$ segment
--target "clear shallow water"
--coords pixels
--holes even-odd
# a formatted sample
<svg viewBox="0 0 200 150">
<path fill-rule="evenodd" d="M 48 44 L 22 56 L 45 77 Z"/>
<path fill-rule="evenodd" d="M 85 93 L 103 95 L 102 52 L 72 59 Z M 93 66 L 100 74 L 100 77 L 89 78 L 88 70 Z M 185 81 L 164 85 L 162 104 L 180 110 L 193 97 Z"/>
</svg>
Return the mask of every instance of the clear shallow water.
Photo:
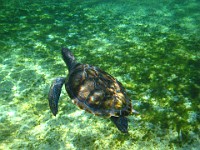
<svg viewBox="0 0 200 150">
<path fill-rule="evenodd" d="M 186 148 L 197 149 L 200 144 L 199 137 L 200 101 L 200 69 L 200 43 L 199 32 L 200 16 L 199 1 L 158 1 L 148 2 L 144 1 L 136 2 L 119 0 L 115 1 L 64 1 L 19 1 L 1 1 L 0 10 L 0 71 L 0 149 L 121 149 L 181 149 Z M 51 114 L 48 105 L 47 97 L 50 84 L 53 79 L 59 76 L 64 76 L 68 73 L 60 54 L 60 49 L 64 46 L 70 48 L 80 62 L 92 64 L 101 68 L 114 76 L 122 82 L 131 98 L 135 109 L 141 113 L 137 116 L 129 116 L 129 135 L 121 134 L 111 122 L 107 119 L 96 117 L 79 109 L 71 102 L 64 89 L 59 106 L 59 114 L 55 117 Z"/>
</svg>

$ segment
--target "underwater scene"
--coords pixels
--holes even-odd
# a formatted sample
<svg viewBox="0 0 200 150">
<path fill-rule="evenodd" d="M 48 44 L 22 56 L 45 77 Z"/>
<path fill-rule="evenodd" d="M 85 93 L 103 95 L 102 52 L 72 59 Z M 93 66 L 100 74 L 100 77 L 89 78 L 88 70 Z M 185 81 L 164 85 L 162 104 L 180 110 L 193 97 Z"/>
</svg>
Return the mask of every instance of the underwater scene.
<svg viewBox="0 0 200 150">
<path fill-rule="evenodd" d="M 200 149 L 200 29 L 200 0 L 194 0 L 118 0 L 0 0 L 0 150 L 16 150 L 20 149 L 31 150 L 101 150 L 105 149 L 112 150 L 180 150 L 184 149 L 191 150 Z M 67 76 L 69 72 L 62 58 L 61 51 L 63 47 L 68 48 L 74 55 L 78 62 L 95 66 L 108 73 L 122 83 L 131 101 L 133 109 L 139 112 L 128 116 L 128 133 L 120 132 L 110 118 L 96 116 L 81 109 L 73 103 L 63 86 L 58 106 L 58 112 L 55 117 L 49 108 L 48 96 L 50 87 L 55 78 Z M 106 111 L 106 107 L 101 110 Z"/>
</svg>

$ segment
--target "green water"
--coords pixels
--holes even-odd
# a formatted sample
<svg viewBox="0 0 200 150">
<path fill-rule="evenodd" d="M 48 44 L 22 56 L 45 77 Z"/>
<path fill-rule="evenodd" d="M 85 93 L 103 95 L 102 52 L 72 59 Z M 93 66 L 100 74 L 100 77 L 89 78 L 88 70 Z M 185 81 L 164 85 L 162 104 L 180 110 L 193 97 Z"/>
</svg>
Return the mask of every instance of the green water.
<svg viewBox="0 0 200 150">
<path fill-rule="evenodd" d="M 67 150 L 117 149 L 122 150 L 131 149 L 135 150 L 148 149 L 200 149 L 200 35 L 200 0 L 174 0 L 162 1 L 156 0 L 148 1 L 142 0 L 138 1 L 130 0 L 68 0 L 36 1 L 14 0 L 9 1 L 1 0 L 0 5 L 0 149 L 4 150 L 8 149 Z M 60 53 L 61 47 L 67 47 L 72 50 L 78 61 L 97 66 L 111 74 L 122 82 L 132 100 L 133 106 L 140 114 L 129 116 L 129 135 L 120 133 L 110 120 L 94 116 L 77 108 L 71 101 L 63 88 L 58 114 L 55 118 L 50 111 L 47 98 L 49 87 L 54 78 L 64 76 L 68 73 Z"/>
</svg>

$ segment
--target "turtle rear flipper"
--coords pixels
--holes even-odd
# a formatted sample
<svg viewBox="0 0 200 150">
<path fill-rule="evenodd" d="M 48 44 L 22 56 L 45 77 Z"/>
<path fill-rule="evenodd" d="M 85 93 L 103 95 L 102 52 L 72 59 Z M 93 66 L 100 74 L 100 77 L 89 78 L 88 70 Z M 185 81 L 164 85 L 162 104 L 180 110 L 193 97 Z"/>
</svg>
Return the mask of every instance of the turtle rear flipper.
<svg viewBox="0 0 200 150">
<path fill-rule="evenodd" d="M 111 120 L 121 132 L 126 133 L 128 133 L 128 119 L 127 118 L 122 116 L 118 117 L 111 116 L 113 117 L 110 118 Z"/>
<path fill-rule="evenodd" d="M 50 88 L 49 94 L 48 97 L 49 104 L 51 111 L 52 112 L 55 117 L 58 111 L 58 103 L 60 96 L 62 87 L 65 82 L 65 78 L 63 77 L 59 78 L 56 78 L 53 82 Z"/>
</svg>

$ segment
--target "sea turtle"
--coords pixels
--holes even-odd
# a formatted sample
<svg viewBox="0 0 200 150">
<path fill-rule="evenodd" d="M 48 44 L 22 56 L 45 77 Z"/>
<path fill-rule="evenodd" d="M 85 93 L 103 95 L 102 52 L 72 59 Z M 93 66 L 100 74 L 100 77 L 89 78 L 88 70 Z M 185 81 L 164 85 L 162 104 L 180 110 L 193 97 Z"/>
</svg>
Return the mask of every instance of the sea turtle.
<svg viewBox="0 0 200 150">
<path fill-rule="evenodd" d="M 62 48 L 62 55 L 63 59 L 68 67 L 69 73 L 67 78 L 64 77 L 56 78 L 53 82 L 50 89 L 48 98 L 49 102 L 50 109 L 54 116 L 56 116 L 58 109 L 58 103 L 61 91 L 63 84 L 65 84 L 66 91 L 73 102 L 75 104 L 80 108 L 86 110 L 86 111 L 98 116 L 110 117 L 112 121 L 121 132 L 126 133 L 128 132 L 128 120 L 125 116 L 129 115 L 136 111 L 132 109 L 131 101 L 128 97 L 122 84 L 110 75 L 96 67 L 86 64 L 82 64 L 77 62 L 74 57 L 72 53 L 66 48 Z"/>
</svg>

